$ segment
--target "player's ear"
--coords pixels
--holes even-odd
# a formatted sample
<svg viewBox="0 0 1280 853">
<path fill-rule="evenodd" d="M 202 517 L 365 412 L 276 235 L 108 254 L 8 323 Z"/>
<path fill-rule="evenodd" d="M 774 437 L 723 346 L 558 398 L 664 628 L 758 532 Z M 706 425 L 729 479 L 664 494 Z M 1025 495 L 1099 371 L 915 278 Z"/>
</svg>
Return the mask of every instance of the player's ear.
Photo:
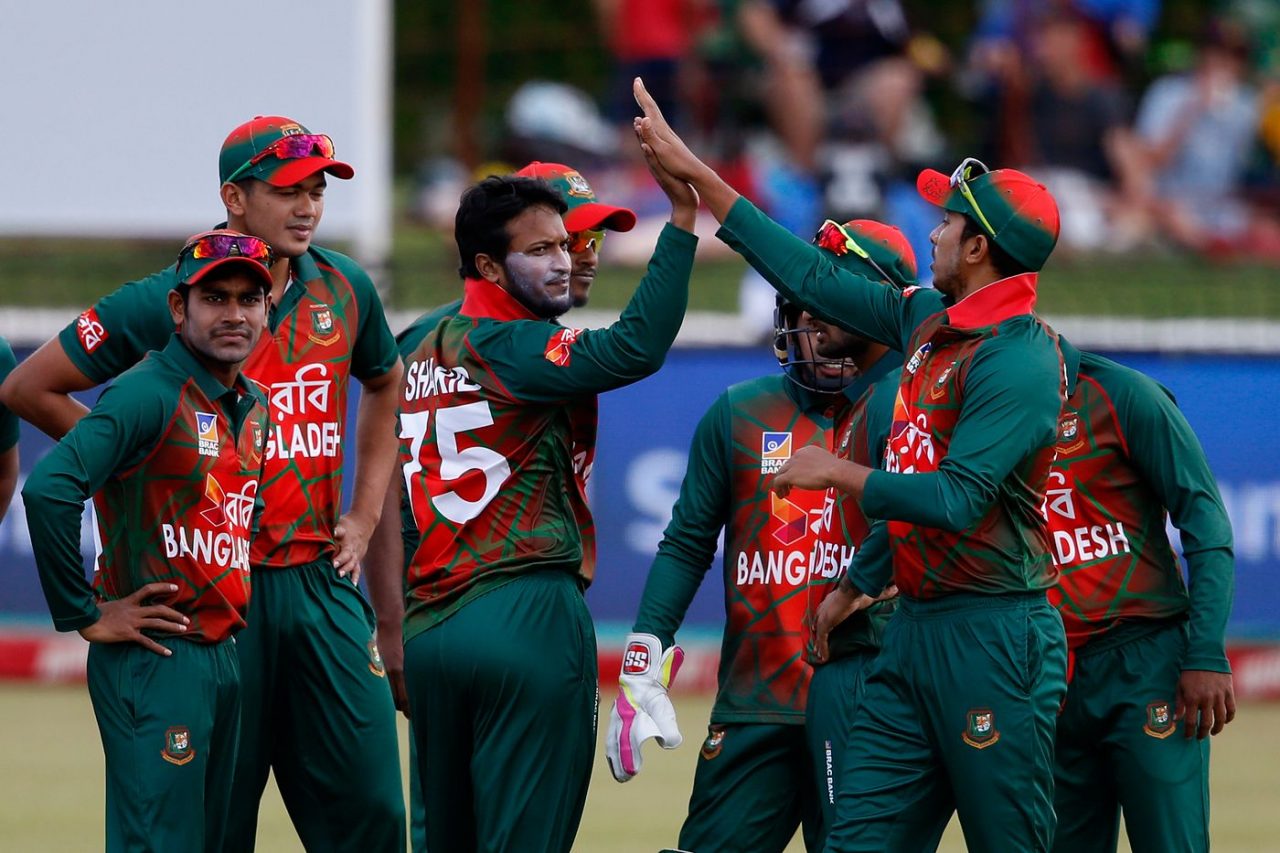
<svg viewBox="0 0 1280 853">
<path fill-rule="evenodd" d="M 495 260 L 491 256 L 481 253 L 475 256 L 475 265 L 482 278 L 498 285 L 502 286 L 504 277 L 504 270 L 503 265 Z"/>
<path fill-rule="evenodd" d="M 979 233 L 969 238 L 962 247 L 963 259 L 971 265 L 978 265 L 990 257 L 990 244 L 989 239 L 985 234 Z"/>
<path fill-rule="evenodd" d="M 243 216 L 246 208 L 245 202 L 247 191 L 245 185 L 229 182 L 223 184 L 220 189 L 220 195 L 225 208 L 229 215 Z"/>
<path fill-rule="evenodd" d="M 170 290 L 168 294 L 168 304 L 173 322 L 176 326 L 180 326 L 185 318 L 185 292 L 189 288 L 182 288 Z"/>
</svg>

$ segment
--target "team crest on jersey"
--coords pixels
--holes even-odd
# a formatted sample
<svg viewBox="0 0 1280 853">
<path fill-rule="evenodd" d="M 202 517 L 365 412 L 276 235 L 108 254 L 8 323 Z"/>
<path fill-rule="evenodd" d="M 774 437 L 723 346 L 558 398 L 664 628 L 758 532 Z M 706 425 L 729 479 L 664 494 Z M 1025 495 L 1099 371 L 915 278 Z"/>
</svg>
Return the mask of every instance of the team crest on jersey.
<svg viewBox="0 0 1280 853">
<path fill-rule="evenodd" d="M 772 432 L 764 431 L 761 437 L 761 463 L 760 470 L 762 474 L 769 474 L 776 473 L 786 461 L 791 458 L 793 442 L 791 432 Z"/>
<path fill-rule="evenodd" d="M 162 753 L 163 760 L 176 765 L 184 765 L 190 762 L 195 756 L 195 751 L 191 743 L 189 728 L 185 726 L 169 727 L 165 733 L 165 743 Z"/>
<path fill-rule="evenodd" d="M 379 650 L 375 639 L 370 639 L 367 645 L 370 660 L 369 665 L 369 670 L 375 675 L 379 677 L 385 678 L 386 672 L 384 662 Z"/>
<path fill-rule="evenodd" d="M 904 369 L 908 375 L 913 375 L 917 371 L 932 348 L 932 342 L 926 342 L 915 352 L 907 363 Z"/>
<path fill-rule="evenodd" d="M 219 456 L 217 422 L 216 414 L 195 411 L 198 446 L 198 454 L 214 457 Z"/>
<path fill-rule="evenodd" d="M 1059 454 L 1074 452 L 1084 446 L 1085 442 L 1084 438 L 1081 434 L 1078 415 L 1072 414 L 1063 417 L 1060 422 L 1059 431 Z"/>
<path fill-rule="evenodd" d="M 562 174 L 568 185 L 568 195 L 575 197 L 593 199 L 594 194 L 589 184 L 583 176 L 576 171 L 569 171 Z"/>
<path fill-rule="evenodd" d="M 330 306 L 321 304 L 311 306 L 311 330 L 308 334 L 308 338 L 315 343 L 324 346 L 329 346 L 337 342 L 341 338 L 340 333 L 336 332 L 332 310 Z"/>
<path fill-rule="evenodd" d="M 966 728 L 962 733 L 962 739 L 968 745 L 977 749 L 984 749 L 996 743 L 1000 739 L 1000 734 L 995 726 L 993 710 L 985 709 L 972 709 L 967 712 Z"/>
<path fill-rule="evenodd" d="M 77 320 L 76 327 L 77 335 L 82 346 L 87 354 L 92 354 L 109 336 L 105 328 L 101 323 L 94 308 L 90 308 L 81 314 Z"/>
<path fill-rule="evenodd" d="M 1172 712 L 1167 701 L 1149 703 L 1146 710 L 1146 721 L 1143 729 L 1146 734 L 1154 738 L 1163 739 L 1173 734 L 1176 728 Z"/>
<path fill-rule="evenodd" d="M 770 493 L 771 509 L 774 524 L 770 534 L 783 546 L 789 546 L 804 538 L 808 529 L 806 511 L 774 493 Z"/>
<path fill-rule="evenodd" d="M 700 751 L 702 758 L 706 760 L 711 760 L 717 757 L 721 752 L 725 735 L 724 728 L 717 726 L 709 727 L 707 737 Z"/>
<path fill-rule="evenodd" d="M 551 363 L 564 368 L 570 364 L 571 356 L 571 348 L 578 338 L 582 330 L 578 329 L 562 329 L 551 336 L 546 345 L 544 356 Z"/>
</svg>

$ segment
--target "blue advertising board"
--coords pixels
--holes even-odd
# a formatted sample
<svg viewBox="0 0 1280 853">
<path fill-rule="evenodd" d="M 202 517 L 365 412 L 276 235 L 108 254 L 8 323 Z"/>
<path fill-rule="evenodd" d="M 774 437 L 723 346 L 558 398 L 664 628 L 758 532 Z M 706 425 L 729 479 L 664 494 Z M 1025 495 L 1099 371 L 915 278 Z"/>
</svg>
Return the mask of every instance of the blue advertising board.
<svg viewBox="0 0 1280 853">
<path fill-rule="evenodd" d="M 713 400 L 728 384 L 778 369 L 767 349 L 674 349 L 659 375 L 601 397 L 598 453 L 589 491 L 600 537 L 597 580 L 588 593 L 588 604 L 599 623 L 626 624 L 633 618 L 649 564 L 666 525 L 683 476 L 687 449 L 696 423 Z M 1204 446 L 1220 484 L 1233 521 L 1237 561 L 1236 594 L 1230 630 L 1232 637 L 1280 637 L 1280 456 L 1266 449 L 1271 429 L 1280 419 L 1280 359 L 1196 355 L 1176 356 L 1123 353 L 1112 357 L 1158 379 L 1173 391 Z M 0 615 L 44 618 L 45 610 L 36 575 L 21 500 L 17 500 L 0 528 Z M 713 629 L 723 622 L 722 585 L 717 562 L 690 609 L 685 624 Z M 21 445 L 23 475 L 50 446 L 48 439 L 24 423 Z M 92 540 L 87 520 L 82 541 L 88 554 Z"/>
</svg>

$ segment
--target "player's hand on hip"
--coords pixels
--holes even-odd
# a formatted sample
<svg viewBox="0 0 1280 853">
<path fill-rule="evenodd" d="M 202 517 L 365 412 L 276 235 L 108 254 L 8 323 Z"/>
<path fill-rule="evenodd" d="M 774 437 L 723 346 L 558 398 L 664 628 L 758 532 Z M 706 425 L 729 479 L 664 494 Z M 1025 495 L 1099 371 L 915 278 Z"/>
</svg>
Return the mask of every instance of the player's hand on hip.
<svg viewBox="0 0 1280 853">
<path fill-rule="evenodd" d="M 350 576 L 353 583 L 358 584 L 361 572 L 361 562 L 367 550 L 369 540 L 375 525 L 363 517 L 354 513 L 348 513 L 341 516 L 335 528 L 335 542 L 337 549 L 333 563 L 340 577 Z"/>
<path fill-rule="evenodd" d="M 674 709 L 668 695 L 668 690 L 674 681 L 684 657 L 683 649 L 675 645 L 663 652 L 659 639 L 651 634 L 635 633 L 628 635 L 619 680 L 619 692 L 611 710 L 605 745 L 606 756 L 611 772 L 617 781 L 626 782 L 638 774 L 642 766 L 641 745 L 651 737 L 664 749 L 674 749 L 682 743 L 682 736 L 678 728 Z"/>
<path fill-rule="evenodd" d="M 849 583 L 842 580 L 822 601 L 815 616 L 812 628 L 814 640 L 814 660 L 822 664 L 829 660 L 829 636 L 832 630 L 855 613 L 872 605 L 876 600 L 852 587 Z"/>
<path fill-rule="evenodd" d="M 1216 735 L 1234 719 L 1236 711 L 1232 674 L 1198 670 L 1184 670 L 1181 675 L 1177 687 L 1175 719 L 1184 721 L 1184 736 L 1188 739 L 1195 737 L 1202 740 L 1211 734 Z"/>
<path fill-rule="evenodd" d="M 150 599 L 168 597 L 179 591 L 176 585 L 164 582 L 156 582 L 145 585 L 130 595 L 116 600 L 99 602 L 100 619 L 92 625 L 78 630 L 80 635 L 89 642 L 103 643 L 134 642 L 162 656 L 170 656 L 172 651 L 142 632 L 157 631 L 179 634 L 186 632 L 190 624 L 190 619 L 166 604 L 148 603 Z"/>
</svg>

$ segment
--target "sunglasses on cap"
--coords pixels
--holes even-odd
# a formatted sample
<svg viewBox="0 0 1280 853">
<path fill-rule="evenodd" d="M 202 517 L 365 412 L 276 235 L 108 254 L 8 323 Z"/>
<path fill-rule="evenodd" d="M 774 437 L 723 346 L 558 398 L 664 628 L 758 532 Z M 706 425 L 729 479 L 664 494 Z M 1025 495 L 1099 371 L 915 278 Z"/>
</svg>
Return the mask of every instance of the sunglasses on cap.
<svg viewBox="0 0 1280 853">
<path fill-rule="evenodd" d="M 186 244 L 179 255 L 180 259 L 188 256 L 197 260 L 220 260 L 233 257 L 241 257 L 257 261 L 270 268 L 275 263 L 275 255 L 269 244 L 260 238 L 246 235 L 210 234 L 197 238 Z"/>
<path fill-rule="evenodd" d="M 601 249 L 606 235 L 604 230 L 583 230 L 585 231 L 574 232 L 569 234 L 568 252 L 576 254 L 590 249 L 598 253 Z"/>
<path fill-rule="evenodd" d="M 974 178 L 984 174 L 988 174 L 990 170 L 984 163 L 976 158 L 966 157 L 953 172 L 950 177 L 950 186 L 959 190 L 962 196 L 969 204 L 980 223 L 991 237 L 996 237 L 996 231 L 985 216 L 968 186 L 968 182 Z"/>
<path fill-rule="evenodd" d="M 324 134 L 290 134 L 281 137 L 253 156 L 228 177 L 226 182 L 233 182 L 242 174 L 268 157 L 273 156 L 280 160 L 300 159 L 313 156 L 318 156 L 332 160 L 336 153 L 334 145 L 330 137 Z"/>
<path fill-rule="evenodd" d="M 822 225 L 813 241 L 814 244 L 830 249 L 837 254 L 845 254 L 838 249 L 842 247 L 869 263 L 883 280 L 891 283 L 896 280 L 884 270 L 854 238 L 844 226 L 828 218 Z"/>
</svg>

